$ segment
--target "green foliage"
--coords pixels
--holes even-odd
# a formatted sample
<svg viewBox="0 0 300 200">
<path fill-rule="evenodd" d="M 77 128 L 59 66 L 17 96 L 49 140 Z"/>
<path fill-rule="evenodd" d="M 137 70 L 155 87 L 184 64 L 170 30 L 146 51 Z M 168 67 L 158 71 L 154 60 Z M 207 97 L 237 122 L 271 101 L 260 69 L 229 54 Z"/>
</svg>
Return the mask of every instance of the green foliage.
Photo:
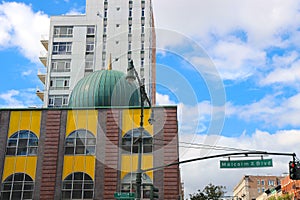
<svg viewBox="0 0 300 200">
<path fill-rule="evenodd" d="M 270 200 L 293 200 L 293 195 L 285 194 L 285 195 L 277 197 L 277 198 L 273 196 L 267 199 Z"/>
<path fill-rule="evenodd" d="M 210 183 L 210 184 L 205 187 L 202 191 L 200 190 L 198 190 L 198 192 L 194 194 L 189 194 L 190 198 L 190 200 L 217 200 L 225 194 L 227 192 L 225 191 L 226 187 L 224 186 L 216 186 Z"/>
</svg>

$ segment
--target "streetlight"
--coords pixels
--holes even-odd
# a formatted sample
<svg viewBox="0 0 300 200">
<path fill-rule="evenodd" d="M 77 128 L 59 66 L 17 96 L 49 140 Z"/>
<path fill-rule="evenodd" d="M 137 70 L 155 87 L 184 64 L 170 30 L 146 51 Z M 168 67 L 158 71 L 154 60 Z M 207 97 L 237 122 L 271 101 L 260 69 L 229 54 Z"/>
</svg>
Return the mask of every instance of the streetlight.
<svg viewBox="0 0 300 200">
<path fill-rule="evenodd" d="M 144 78 L 140 79 L 138 74 L 134 66 L 133 61 L 134 60 L 130 60 L 129 63 L 127 70 L 127 73 L 126 80 L 130 82 L 136 81 L 134 80 L 137 79 L 139 86 L 140 94 L 141 108 L 140 123 L 140 127 L 138 128 L 140 133 L 139 137 L 134 141 L 134 143 L 138 142 L 138 163 L 136 175 L 136 200 L 140 200 L 141 198 L 141 193 L 142 177 L 141 179 L 142 171 L 141 167 L 142 159 L 142 149 L 144 126 L 143 128 L 144 122 L 144 103 L 146 100 L 148 104 L 151 108 L 151 103 L 147 95 L 145 88 L 144 82 Z M 151 116 L 148 121 L 152 126 L 153 121 L 154 121 L 153 117 L 154 113 L 152 112 L 151 111 Z"/>
</svg>

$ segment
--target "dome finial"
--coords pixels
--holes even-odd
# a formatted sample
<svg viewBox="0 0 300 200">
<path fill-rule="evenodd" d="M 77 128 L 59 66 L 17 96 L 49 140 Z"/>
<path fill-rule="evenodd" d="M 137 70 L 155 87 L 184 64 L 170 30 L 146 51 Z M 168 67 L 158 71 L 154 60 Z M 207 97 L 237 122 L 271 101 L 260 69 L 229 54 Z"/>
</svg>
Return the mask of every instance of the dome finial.
<svg viewBox="0 0 300 200">
<path fill-rule="evenodd" d="M 108 70 L 112 70 L 112 65 L 111 52 L 110 55 L 108 67 Z"/>
</svg>

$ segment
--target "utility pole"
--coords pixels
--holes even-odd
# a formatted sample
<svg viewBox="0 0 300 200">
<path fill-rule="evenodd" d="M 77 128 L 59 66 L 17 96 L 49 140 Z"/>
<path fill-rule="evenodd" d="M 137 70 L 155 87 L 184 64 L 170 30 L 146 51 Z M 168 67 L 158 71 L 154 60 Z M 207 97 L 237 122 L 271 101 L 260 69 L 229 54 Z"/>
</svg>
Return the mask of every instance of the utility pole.
<svg viewBox="0 0 300 200">
<path fill-rule="evenodd" d="M 144 83 L 144 79 L 141 80 L 135 68 L 134 67 L 133 62 L 131 59 L 128 66 L 126 79 L 129 81 L 133 81 L 137 79 L 139 85 L 141 106 L 140 109 L 141 110 L 140 117 L 140 125 L 139 130 L 140 134 L 138 138 L 134 141 L 134 143 L 138 142 L 138 163 L 136 175 L 136 200 L 140 200 L 141 199 L 141 195 L 142 179 L 141 177 L 143 172 L 142 169 L 142 147 L 143 143 L 144 123 L 144 103 L 146 100 L 151 109 L 151 103 L 148 97 L 146 92 Z M 153 118 L 153 112 L 151 112 L 151 116 L 148 123 L 152 124 Z"/>
</svg>

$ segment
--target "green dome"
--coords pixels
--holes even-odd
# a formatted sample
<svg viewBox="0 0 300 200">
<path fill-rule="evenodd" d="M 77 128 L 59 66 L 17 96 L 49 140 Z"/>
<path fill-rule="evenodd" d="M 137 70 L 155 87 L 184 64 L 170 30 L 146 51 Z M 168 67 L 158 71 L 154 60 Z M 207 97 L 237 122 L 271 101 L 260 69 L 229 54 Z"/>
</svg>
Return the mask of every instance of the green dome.
<svg viewBox="0 0 300 200">
<path fill-rule="evenodd" d="M 69 107 L 87 107 L 110 106 L 136 106 L 140 105 L 140 99 L 139 92 L 138 88 L 136 84 L 128 82 L 125 78 L 125 74 L 119 71 L 111 70 L 99 70 L 101 71 L 96 71 L 86 76 L 80 80 L 74 88 L 71 94 L 69 101 Z"/>
</svg>

